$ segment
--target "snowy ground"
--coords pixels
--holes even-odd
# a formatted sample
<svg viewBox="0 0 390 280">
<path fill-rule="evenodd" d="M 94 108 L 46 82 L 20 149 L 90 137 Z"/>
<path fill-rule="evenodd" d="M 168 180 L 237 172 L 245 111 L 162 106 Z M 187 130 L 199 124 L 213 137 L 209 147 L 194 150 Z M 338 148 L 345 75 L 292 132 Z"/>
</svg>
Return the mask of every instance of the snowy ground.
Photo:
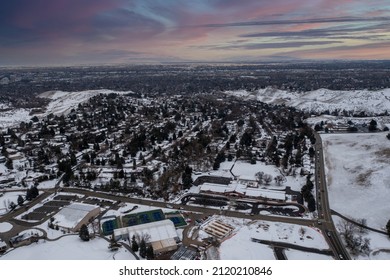
<svg viewBox="0 0 390 280">
<path fill-rule="evenodd" d="M 285 249 L 285 254 L 287 258 L 287 259 L 292 260 L 334 260 L 334 258 L 328 255 L 317 254 L 315 253 L 305 252 L 297 250 L 291 249 L 287 249 L 286 251 Z"/>
<path fill-rule="evenodd" d="M 386 133 L 376 133 L 372 134 L 322 134 L 323 143 L 325 155 L 327 178 L 327 183 L 331 208 L 345 215 L 355 218 L 365 218 L 368 225 L 379 229 L 384 228 L 390 216 L 383 213 L 390 213 L 390 205 L 388 201 L 390 194 L 390 141 L 386 139 Z"/>
<path fill-rule="evenodd" d="M 8 211 L 8 209 L 7 209 L 10 202 L 15 202 L 13 203 L 17 204 L 17 200 L 19 195 L 25 196 L 25 192 L 22 192 L 17 191 L 13 192 L 3 192 L 5 193 L 0 192 L 0 194 L 2 194 L 4 195 L 0 197 L 0 216 L 6 214 Z"/>
<path fill-rule="evenodd" d="M 278 175 L 280 175 L 280 173 L 277 168 L 273 165 L 265 165 L 265 164 L 261 162 L 257 162 L 256 164 L 252 164 L 245 162 L 237 161 L 234 166 L 232 170 L 232 173 L 237 176 L 252 180 L 256 180 L 256 176 L 255 175 L 256 173 L 261 171 L 274 177 Z"/>
<path fill-rule="evenodd" d="M 369 134 L 326 134 L 321 135 L 323 140 L 325 156 L 329 198 L 331 208 L 346 216 L 358 219 L 366 219 L 367 225 L 384 231 L 384 227 L 389 219 L 390 207 L 388 200 L 390 196 L 390 141 L 386 139 L 386 133 L 373 133 Z M 371 252 L 369 256 L 364 256 L 358 255 L 357 259 L 390 259 L 390 241 L 388 237 L 378 233 L 370 232 L 362 237 L 370 239 L 370 244 Z M 336 227 L 340 222 L 340 218 L 333 216 Z"/>
<path fill-rule="evenodd" d="M 313 228 L 309 227 L 283 223 L 258 221 L 253 221 L 224 217 L 217 217 L 225 223 L 235 227 L 235 232 L 226 240 L 222 243 L 219 249 L 219 255 L 220 259 L 225 260 L 256 259 L 271 260 L 275 259 L 273 251 L 269 246 L 252 241 L 251 238 L 255 238 L 261 240 L 287 243 L 307 247 L 321 249 L 328 249 L 329 247 L 324 238 L 322 233 Z M 291 256 L 291 259 L 323 259 L 323 255 L 313 254 L 306 254 L 304 251 Z M 208 237 L 207 233 L 201 230 L 198 235 L 202 238 Z"/>
<path fill-rule="evenodd" d="M 12 229 L 12 225 L 10 223 L 4 222 L 2 223 L 0 223 L 0 232 L 7 232 Z"/>
<path fill-rule="evenodd" d="M 362 234 L 363 239 L 364 238 L 368 238 L 370 241 L 370 251 L 369 255 L 363 255 L 353 256 L 352 255 L 353 259 L 364 260 L 389 260 L 390 258 L 390 239 L 385 235 L 370 231 L 366 232 L 368 233 Z M 333 220 L 337 228 L 340 230 L 340 224 L 342 220 L 341 218 L 337 216 L 332 216 Z"/>
<path fill-rule="evenodd" d="M 122 247 L 117 252 L 113 252 L 108 249 L 108 243 L 106 240 L 99 238 L 94 239 L 87 242 L 82 241 L 76 234 L 71 236 L 66 236 L 56 241 L 40 241 L 36 244 L 34 243 L 28 246 L 21 247 L 11 251 L 3 256 L 0 256 L 0 260 L 114 260 L 112 259 L 121 260 L 134 260 L 134 256 Z"/>
</svg>

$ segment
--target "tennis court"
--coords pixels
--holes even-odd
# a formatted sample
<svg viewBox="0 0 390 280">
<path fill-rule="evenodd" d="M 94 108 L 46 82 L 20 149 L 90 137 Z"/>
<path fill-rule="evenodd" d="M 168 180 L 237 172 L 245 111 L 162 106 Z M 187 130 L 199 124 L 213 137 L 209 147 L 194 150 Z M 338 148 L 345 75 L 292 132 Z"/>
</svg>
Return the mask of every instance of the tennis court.
<svg viewBox="0 0 390 280">
<path fill-rule="evenodd" d="M 166 218 L 165 217 L 161 209 L 157 209 L 157 210 L 148 211 L 144 212 L 136 213 L 123 216 L 122 219 L 123 225 L 129 226 L 133 226 L 141 224 L 144 224 L 152 222 L 164 220 Z"/>
<path fill-rule="evenodd" d="M 172 216 L 174 217 L 169 217 L 169 218 L 174 224 L 174 225 L 176 228 L 186 226 L 187 224 L 184 219 L 183 217 L 179 216 Z"/>
<path fill-rule="evenodd" d="M 115 220 L 109 220 L 102 223 L 102 230 L 104 235 L 108 235 L 112 234 L 115 229 L 119 228 L 117 219 L 113 219 Z"/>
</svg>

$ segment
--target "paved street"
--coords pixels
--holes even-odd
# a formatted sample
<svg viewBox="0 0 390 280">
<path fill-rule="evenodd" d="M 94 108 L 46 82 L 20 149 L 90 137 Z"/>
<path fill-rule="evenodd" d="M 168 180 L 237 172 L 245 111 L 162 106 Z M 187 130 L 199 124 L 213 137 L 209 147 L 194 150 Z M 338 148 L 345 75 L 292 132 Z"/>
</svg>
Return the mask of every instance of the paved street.
<svg viewBox="0 0 390 280">
<path fill-rule="evenodd" d="M 327 250 L 324 251 L 311 248 L 295 248 L 316 253 L 332 254 L 337 259 L 348 259 L 350 258 L 342 243 L 333 223 L 329 206 L 324 168 L 324 162 L 322 146 L 320 136 L 316 133 L 315 181 L 317 188 L 318 216 L 318 220 L 305 219 L 298 217 L 267 215 L 259 214 L 257 203 L 256 208 L 257 211 L 252 211 L 252 214 L 229 210 L 190 205 L 184 204 L 189 201 L 190 197 L 186 197 L 183 204 L 176 204 L 146 199 L 135 198 L 100 192 L 84 189 L 68 188 L 64 190 L 66 193 L 80 194 L 86 197 L 95 197 L 103 199 L 157 207 L 164 208 L 168 208 L 195 213 L 200 213 L 204 216 L 217 214 L 231 217 L 274 222 L 280 222 L 293 224 L 297 225 L 318 227 L 323 232 L 324 236 L 329 244 L 331 251 Z M 15 235 L 22 230 L 33 227 L 35 223 L 14 220 L 15 217 L 23 213 L 27 209 L 21 208 L 6 214 L 0 218 L 0 222 L 9 221 L 14 227 L 8 232 L 4 233 L 0 233 L 0 237 L 6 240 Z M 275 251 L 280 258 L 284 258 L 283 248 L 294 248 L 289 245 L 283 243 L 262 241 L 260 242 L 275 247 Z M 50 189 L 42 192 L 40 196 L 30 203 L 29 207 L 36 205 L 45 199 L 56 190 Z M 195 241 L 190 238 L 185 238 L 182 243 L 189 244 Z M 303 207 L 298 207 L 299 211 L 304 211 Z M 190 223 L 193 225 L 194 221 Z"/>
<path fill-rule="evenodd" d="M 350 259 L 350 257 L 338 234 L 332 219 L 331 209 L 330 209 L 326 184 L 326 180 L 322 142 L 320 135 L 317 133 L 315 133 L 316 142 L 315 147 L 316 152 L 315 155 L 315 181 L 317 192 L 316 197 L 317 195 L 318 218 L 317 227 L 320 228 L 333 251 L 335 259 Z"/>
</svg>

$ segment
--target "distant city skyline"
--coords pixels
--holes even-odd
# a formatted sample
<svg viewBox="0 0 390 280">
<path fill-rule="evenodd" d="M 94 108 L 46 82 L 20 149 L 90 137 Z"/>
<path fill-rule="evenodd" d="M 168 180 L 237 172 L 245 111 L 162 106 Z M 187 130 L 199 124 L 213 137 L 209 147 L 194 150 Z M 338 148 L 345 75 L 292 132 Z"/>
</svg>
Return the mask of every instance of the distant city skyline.
<svg viewBox="0 0 390 280">
<path fill-rule="evenodd" d="M 199 0 L 195 1 L 171 0 L 13 0 L 0 3 L 0 66 L 29 66 L 56 65 L 153 63 L 168 62 L 243 62 L 284 61 L 305 59 L 316 60 L 331 60 L 338 59 L 353 60 L 390 59 L 390 1 L 386 0 L 247 0 Z"/>
</svg>

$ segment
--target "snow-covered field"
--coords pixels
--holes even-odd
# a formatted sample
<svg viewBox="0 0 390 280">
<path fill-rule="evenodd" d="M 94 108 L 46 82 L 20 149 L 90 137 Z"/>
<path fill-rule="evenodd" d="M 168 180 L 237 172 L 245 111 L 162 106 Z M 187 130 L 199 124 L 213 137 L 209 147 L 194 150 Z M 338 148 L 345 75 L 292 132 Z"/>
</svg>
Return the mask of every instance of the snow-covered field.
<svg viewBox="0 0 390 280">
<path fill-rule="evenodd" d="M 366 219 L 368 226 L 384 231 L 387 222 L 390 218 L 390 206 L 388 202 L 390 195 L 390 142 L 386 137 L 386 133 L 367 133 L 365 134 L 325 134 L 321 135 L 323 141 L 329 198 L 331 208 L 346 216 L 356 219 Z M 359 259 L 372 259 L 377 260 L 382 259 L 386 260 L 390 259 L 390 240 L 386 235 L 369 231 L 361 237 L 370 239 L 370 250 L 369 255 L 361 255 L 353 257 Z M 340 230 L 341 218 L 333 215 L 333 219 L 336 226 Z"/>
<path fill-rule="evenodd" d="M 344 215 L 358 219 L 365 218 L 368 225 L 378 229 L 383 229 L 389 219 L 390 207 L 388 199 L 390 196 L 390 142 L 386 137 L 386 133 L 374 133 L 372 134 L 322 134 L 323 143 L 325 155 L 327 178 L 327 183 L 331 208 L 339 212 Z"/>
<path fill-rule="evenodd" d="M 304 111 L 321 113 L 327 111 L 331 112 L 337 110 L 341 110 L 351 111 L 357 113 L 364 111 L 367 113 L 372 115 L 382 113 L 390 108 L 390 89 L 386 89 L 375 91 L 364 90 L 346 91 L 338 91 L 325 89 L 321 89 L 305 92 L 292 92 L 271 88 L 266 88 L 253 92 L 248 92 L 243 90 L 237 91 L 227 91 L 226 94 L 237 96 L 243 98 L 248 98 L 256 99 L 263 102 L 273 104 L 286 104 L 284 105 L 295 107 Z"/>
<path fill-rule="evenodd" d="M 222 217 L 218 217 L 224 222 L 235 227 L 235 233 L 222 243 L 219 249 L 219 253 L 220 259 L 225 260 L 259 259 L 266 260 L 273 260 L 275 257 L 272 248 L 264 244 L 253 242 L 252 238 L 261 240 L 287 243 L 311 248 L 322 249 L 328 249 L 329 247 L 324 238 L 322 233 L 313 228 L 309 227 L 283 223 L 274 222 L 254 221 L 245 220 Z M 301 253 L 291 254 L 290 259 L 324 259 L 324 255 L 314 254 L 308 254 L 298 251 Z M 208 234 L 204 232 L 198 233 L 204 238 Z"/>
<path fill-rule="evenodd" d="M 256 176 L 255 175 L 256 173 L 261 171 L 274 177 L 278 175 L 280 175 L 280 173 L 277 168 L 273 165 L 265 165 L 265 164 L 261 162 L 257 162 L 256 164 L 252 164 L 245 162 L 237 161 L 232 170 L 232 173 L 237 176 L 240 176 L 240 178 L 244 178 L 250 180 L 256 180 Z"/>
<path fill-rule="evenodd" d="M 0 257 L 0 260 L 114 260 L 135 260 L 134 256 L 123 247 L 114 253 L 108 249 L 108 242 L 105 240 L 100 238 L 96 238 L 87 242 L 82 241 L 76 234 L 71 236 L 66 236 L 56 241 L 40 241 L 37 243 L 15 249 Z"/>
</svg>

